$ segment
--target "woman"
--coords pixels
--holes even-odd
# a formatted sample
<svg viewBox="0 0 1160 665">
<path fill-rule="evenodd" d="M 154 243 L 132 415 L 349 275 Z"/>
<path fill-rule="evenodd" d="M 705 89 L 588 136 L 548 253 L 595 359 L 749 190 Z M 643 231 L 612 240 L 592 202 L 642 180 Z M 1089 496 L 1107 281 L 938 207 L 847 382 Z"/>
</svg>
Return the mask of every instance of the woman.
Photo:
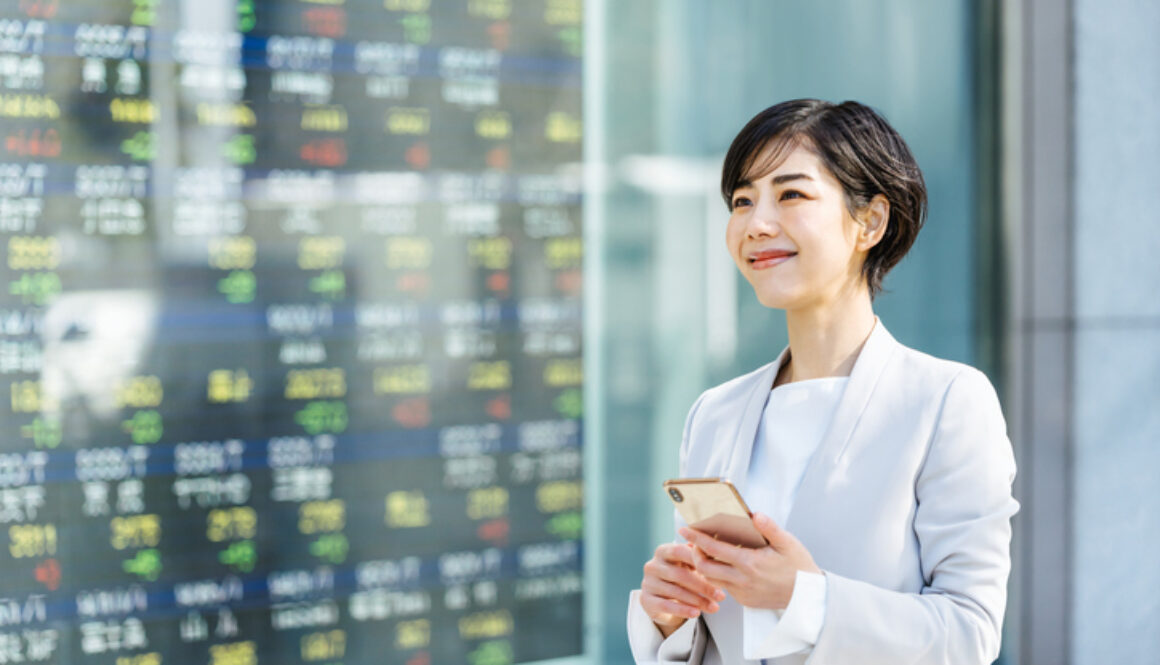
<svg viewBox="0 0 1160 665">
<path fill-rule="evenodd" d="M 1010 518 L 1019 508 L 1010 491 L 1016 469 L 998 402 L 988 379 L 970 367 L 924 355 L 897 343 L 873 314 L 872 301 L 886 273 L 908 252 L 925 218 L 926 194 L 921 172 L 903 140 L 876 112 L 860 104 L 797 100 L 776 105 L 755 116 L 733 141 L 723 166 L 722 191 L 731 214 L 726 233 L 727 249 L 763 305 L 786 310 L 789 345 L 775 362 L 705 392 L 689 412 L 680 453 L 681 477 L 722 476 L 732 481 L 745 497 L 769 546 L 752 550 L 717 541 L 678 522 L 682 542 L 658 546 L 629 602 L 629 636 L 637 663 L 725 663 L 896 664 L 991 663 L 998 655 L 1009 568 Z"/>
</svg>

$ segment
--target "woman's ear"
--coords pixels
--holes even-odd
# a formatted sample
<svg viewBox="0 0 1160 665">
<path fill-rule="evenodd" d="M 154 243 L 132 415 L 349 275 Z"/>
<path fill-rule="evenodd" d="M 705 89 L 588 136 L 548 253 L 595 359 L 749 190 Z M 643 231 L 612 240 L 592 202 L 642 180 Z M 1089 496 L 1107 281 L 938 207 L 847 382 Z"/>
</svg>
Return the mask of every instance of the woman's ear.
<svg viewBox="0 0 1160 665">
<path fill-rule="evenodd" d="M 856 246 L 859 251 L 868 251 L 880 242 L 884 235 L 887 228 L 890 212 L 890 203 L 883 194 L 877 194 L 858 213 L 857 218 L 861 227 L 858 236 Z"/>
</svg>

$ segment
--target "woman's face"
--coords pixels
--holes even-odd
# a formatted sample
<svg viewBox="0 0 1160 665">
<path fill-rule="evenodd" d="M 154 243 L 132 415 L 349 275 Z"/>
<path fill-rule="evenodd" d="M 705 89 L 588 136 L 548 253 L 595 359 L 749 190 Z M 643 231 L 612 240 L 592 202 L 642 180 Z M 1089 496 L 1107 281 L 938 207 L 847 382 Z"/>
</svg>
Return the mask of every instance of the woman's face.
<svg viewBox="0 0 1160 665">
<path fill-rule="evenodd" d="M 848 213 L 842 186 L 812 151 L 799 145 L 794 148 L 768 173 L 749 173 L 733 194 L 733 210 L 727 228 L 727 244 L 732 257 L 764 306 L 790 311 L 823 307 L 851 295 L 851 289 L 867 289 L 860 272 L 869 247 L 862 247 L 865 226 Z M 760 167 L 769 164 L 770 154 L 760 154 L 753 162 Z"/>
</svg>

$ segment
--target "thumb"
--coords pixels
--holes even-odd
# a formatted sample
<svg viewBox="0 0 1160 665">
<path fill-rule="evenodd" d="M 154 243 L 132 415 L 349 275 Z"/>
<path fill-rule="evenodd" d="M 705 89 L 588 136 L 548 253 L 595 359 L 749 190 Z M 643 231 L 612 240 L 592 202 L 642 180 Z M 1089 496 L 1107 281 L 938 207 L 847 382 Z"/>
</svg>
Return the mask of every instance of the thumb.
<svg viewBox="0 0 1160 665">
<path fill-rule="evenodd" d="M 797 540 L 793 535 L 776 524 L 773 519 L 762 513 L 754 513 L 752 518 L 755 526 L 775 550 L 780 551 L 793 547 L 797 545 Z"/>
</svg>

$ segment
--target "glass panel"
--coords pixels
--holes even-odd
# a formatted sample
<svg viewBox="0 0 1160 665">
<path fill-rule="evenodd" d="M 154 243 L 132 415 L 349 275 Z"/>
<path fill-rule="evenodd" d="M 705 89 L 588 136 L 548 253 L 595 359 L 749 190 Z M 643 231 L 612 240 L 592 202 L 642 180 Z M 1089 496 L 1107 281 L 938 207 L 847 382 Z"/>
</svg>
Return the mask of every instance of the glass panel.
<svg viewBox="0 0 1160 665">
<path fill-rule="evenodd" d="M 589 435 L 604 453 L 593 475 L 601 480 L 602 631 L 607 637 L 600 662 L 627 662 L 622 623 L 628 591 L 640 585 L 641 567 L 657 543 L 672 539 L 671 508 L 660 487 L 663 480 L 676 475 L 678 447 L 687 410 L 702 390 L 771 361 L 786 343 L 783 315 L 760 306 L 726 253 L 723 234 L 728 212 L 718 190 L 722 158 L 735 133 L 758 111 L 778 101 L 799 97 L 862 101 L 880 110 L 907 140 L 924 171 L 930 195 L 930 217 L 911 254 L 888 277 L 874 309 L 899 341 L 938 356 L 976 364 L 976 242 L 979 206 L 976 201 L 975 34 L 972 2 L 930 3 L 922 0 L 801 2 L 641 0 L 630 3 L 604 2 L 603 39 L 588 42 L 604 50 L 599 85 L 589 80 L 589 94 L 602 96 L 589 121 L 600 115 L 601 133 L 588 139 L 598 149 L 601 199 L 590 207 L 589 260 L 604 271 L 599 296 L 588 296 L 602 322 L 590 365 L 598 365 L 600 379 L 590 390 Z"/>
</svg>

